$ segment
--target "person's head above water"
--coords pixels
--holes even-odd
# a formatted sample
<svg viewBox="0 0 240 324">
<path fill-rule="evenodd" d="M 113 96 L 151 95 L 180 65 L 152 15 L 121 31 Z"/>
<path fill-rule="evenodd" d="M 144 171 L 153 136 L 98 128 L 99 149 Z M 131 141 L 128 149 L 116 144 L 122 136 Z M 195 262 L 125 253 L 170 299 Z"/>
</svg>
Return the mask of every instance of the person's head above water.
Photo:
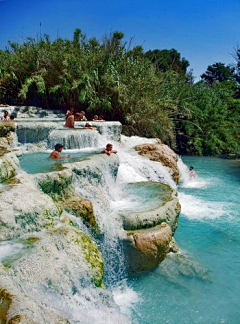
<svg viewBox="0 0 240 324">
<path fill-rule="evenodd" d="M 192 166 L 190 166 L 189 169 L 191 171 L 195 168 Z"/>
<path fill-rule="evenodd" d="M 9 113 L 7 113 L 9 112 L 5 110 L 4 113 L 4 117 L 7 117 Z"/>
<path fill-rule="evenodd" d="M 116 154 L 118 152 L 115 150 L 113 150 L 113 145 L 110 143 L 109 142 L 106 146 L 106 148 L 101 152 L 106 154 L 109 155 L 113 154 L 112 153 Z"/>
<path fill-rule="evenodd" d="M 62 153 L 63 145 L 59 143 L 57 144 L 56 144 L 54 148 L 55 150 L 51 153 L 49 157 L 54 160 L 62 160 L 70 157 L 70 155 L 68 155 L 61 157 L 60 155 L 61 151 Z"/>
<path fill-rule="evenodd" d="M 114 146 L 110 143 L 109 142 L 106 146 L 106 150 L 111 151 L 113 147 Z"/>
<path fill-rule="evenodd" d="M 56 151 L 61 152 L 63 148 L 63 145 L 59 143 L 57 144 L 56 144 L 54 148 L 55 150 Z"/>
</svg>

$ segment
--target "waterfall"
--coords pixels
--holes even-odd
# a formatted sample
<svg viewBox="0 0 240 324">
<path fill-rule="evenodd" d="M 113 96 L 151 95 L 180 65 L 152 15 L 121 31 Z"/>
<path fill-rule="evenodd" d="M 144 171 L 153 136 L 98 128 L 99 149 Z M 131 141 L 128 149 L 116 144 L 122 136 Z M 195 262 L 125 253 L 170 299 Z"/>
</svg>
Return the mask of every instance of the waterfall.
<svg viewBox="0 0 240 324">
<path fill-rule="evenodd" d="M 105 264 L 105 284 L 108 286 L 114 286 L 126 277 L 124 261 L 124 257 L 120 240 L 123 231 L 122 228 L 122 223 L 117 210 L 113 207 L 113 203 L 116 199 L 120 199 L 120 194 L 122 189 L 120 185 L 117 184 L 114 172 L 111 165 L 108 161 L 110 157 L 106 156 L 101 156 L 102 159 L 98 163 L 94 174 L 98 174 L 98 178 L 91 173 L 84 173 L 76 177 L 75 185 L 78 192 L 84 197 L 92 201 L 94 208 L 94 212 L 97 217 L 103 237 L 100 240 L 101 249 L 104 259 L 108 261 Z"/>
<path fill-rule="evenodd" d="M 37 143 L 48 140 L 47 139 L 49 134 L 52 130 L 57 128 L 62 127 L 63 121 L 57 122 L 52 121 L 48 122 L 44 122 L 30 121 L 22 120 L 24 121 L 16 121 L 16 131 L 18 138 L 18 142 L 22 144 L 29 143 Z"/>
<path fill-rule="evenodd" d="M 139 155 L 136 151 L 131 149 L 126 143 L 120 144 L 117 142 L 112 141 L 114 148 L 118 150 L 118 155 L 120 162 L 117 178 L 111 168 L 109 160 L 115 156 L 109 157 L 105 155 L 102 156 L 102 162 L 97 164 L 97 170 L 94 170 L 94 174 L 85 172 L 81 175 L 77 175 L 75 183 L 78 192 L 85 198 L 89 199 L 93 204 L 95 213 L 100 224 L 101 230 L 104 234 L 102 241 L 100 243 L 105 262 L 105 284 L 109 287 L 118 285 L 126 276 L 125 261 L 121 240 L 125 236 L 122 226 L 121 213 L 128 210 L 134 210 L 139 208 L 138 204 L 141 204 L 141 198 L 138 197 L 139 190 L 129 187 L 129 183 L 156 181 L 160 181 L 166 183 L 175 188 L 176 186 L 167 167 L 163 167 L 161 163 L 157 163 Z M 139 143 L 145 139 L 136 138 L 133 140 Z M 124 136 L 124 142 L 127 142 L 127 138 Z"/>
<path fill-rule="evenodd" d="M 48 138 L 49 146 L 52 150 L 57 143 L 61 143 L 63 145 L 64 149 L 71 149 L 94 148 L 98 147 L 100 143 L 100 137 L 99 133 L 95 130 L 87 129 L 66 129 L 62 130 L 55 130 L 51 131 Z"/>
<path fill-rule="evenodd" d="M 92 161 L 88 160 L 69 164 L 74 176 L 74 187 L 83 197 L 91 201 L 99 224 L 101 234 L 95 239 L 103 255 L 105 276 L 104 283 L 107 289 L 96 289 L 87 277 L 79 276 L 79 259 L 68 262 L 68 253 L 67 248 L 63 247 L 58 262 L 64 264 L 71 275 L 74 291 L 64 291 L 65 272 L 59 285 L 63 292 L 58 294 L 40 278 L 33 285 L 34 280 L 24 285 L 24 292 L 43 304 L 47 304 L 55 309 L 68 318 L 71 323 L 130 323 L 131 315 L 131 309 L 138 300 L 138 295 L 126 284 L 127 274 L 122 240 L 127 236 L 122 225 L 122 212 L 142 210 L 138 207 L 151 208 L 154 204 L 144 183 L 152 181 L 160 181 L 166 183 L 175 188 L 176 187 L 168 168 L 159 163 L 150 160 L 138 154 L 133 148 L 136 144 L 147 143 L 156 143 L 156 139 L 145 139 L 138 137 L 123 137 L 119 143 L 121 127 L 117 122 L 96 123 L 97 130 L 81 129 L 63 129 L 63 120 L 54 120 L 25 120 L 17 121 L 17 132 L 18 142 L 22 144 L 20 148 L 29 147 L 41 147 L 42 144 L 52 150 L 57 143 L 63 144 L 65 150 L 80 150 L 86 148 L 96 148 L 105 147 L 108 142 L 113 143 L 113 148 L 118 151 L 117 155 L 108 156 L 104 154 L 97 154 Z M 0 253 L 3 257 L 11 255 L 11 250 L 19 255 L 22 246 L 17 243 L 10 246 L 6 245 Z M 52 242 L 43 230 L 42 236 L 47 246 L 51 246 Z M 89 236 L 88 229 L 76 220 L 77 226 Z M 34 266 L 34 255 L 27 261 Z M 33 266 L 29 270 L 29 276 L 34 276 Z M 138 182 L 143 182 L 141 188 L 137 190 Z M 86 167 L 83 172 L 81 163 L 85 163 Z M 74 216 L 70 215 L 71 220 L 75 223 Z M 144 199 L 138 194 L 143 191 Z M 61 241 L 57 245 L 62 246 Z"/>
</svg>

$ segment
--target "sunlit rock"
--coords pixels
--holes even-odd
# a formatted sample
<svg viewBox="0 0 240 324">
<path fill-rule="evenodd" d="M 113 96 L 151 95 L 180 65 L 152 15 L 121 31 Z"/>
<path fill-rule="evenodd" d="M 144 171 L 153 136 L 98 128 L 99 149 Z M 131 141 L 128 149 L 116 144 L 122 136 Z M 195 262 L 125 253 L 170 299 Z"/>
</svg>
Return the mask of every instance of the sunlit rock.
<svg viewBox="0 0 240 324">
<path fill-rule="evenodd" d="M 166 166 L 171 170 L 174 181 L 177 183 L 179 182 L 179 171 L 177 165 L 178 157 L 170 147 L 164 144 L 141 144 L 143 145 L 138 145 L 134 147 L 141 155 L 146 157 L 153 161 L 160 162 L 165 166 Z"/>
<path fill-rule="evenodd" d="M 145 184 L 159 188 L 159 192 L 155 189 L 155 194 L 159 195 L 159 204 L 158 206 L 148 210 L 123 213 L 121 215 L 123 222 L 123 227 L 126 232 L 126 239 L 123 240 L 125 254 L 128 261 L 127 266 L 129 272 L 145 271 L 151 269 L 164 260 L 164 259 L 173 246 L 172 236 L 178 225 L 178 220 L 181 208 L 178 200 L 176 191 L 166 184 L 156 183 L 153 182 Z"/>
<path fill-rule="evenodd" d="M 169 250 L 169 245 L 171 241 L 172 237 L 172 231 L 170 226 L 163 222 L 162 224 L 154 227 L 142 230 L 131 231 L 127 231 L 127 238 L 124 242 L 124 247 L 126 251 L 127 263 L 127 267 L 130 272 L 134 272 L 145 271 L 151 269 L 159 264 L 166 256 Z"/>
<path fill-rule="evenodd" d="M 18 166 L 19 166 L 19 161 L 15 153 L 8 150 L 4 148 L 0 148 L 0 182 L 2 182 L 13 177 L 16 174 Z"/>
<path fill-rule="evenodd" d="M 85 234 L 71 227 L 63 226 L 56 229 L 48 230 L 44 233 L 33 234 L 35 236 L 22 237 L 20 241 L 23 250 L 11 257 L 11 255 L 2 260 L 3 265 L 0 269 L 0 295 L 2 302 L 0 305 L 0 315 L 7 320 L 13 319 L 16 315 L 25 323 L 22 319 L 31 319 L 30 323 L 69 323 L 63 315 L 61 304 L 56 303 L 63 297 L 67 299 L 75 295 L 80 295 L 85 286 L 102 287 L 103 283 L 103 261 L 102 256 L 98 249 L 96 244 Z"/>
<path fill-rule="evenodd" d="M 0 240 L 9 239 L 20 235 L 24 233 L 35 231 L 39 231 L 45 228 L 53 227 L 59 220 L 60 212 L 56 205 L 54 204 L 52 199 L 37 189 L 29 176 L 24 172 L 20 172 L 13 180 L 3 186 L 0 191 L 0 225 L 1 223 L 0 232 Z"/>
<path fill-rule="evenodd" d="M 86 226 L 90 227 L 94 234 L 98 233 L 98 225 L 96 217 L 93 210 L 93 206 L 91 202 L 89 200 L 78 197 L 74 197 L 68 200 L 67 200 L 62 203 L 62 207 L 68 212 L 69 212 L 75 216 L 81 218 Z"/>
</svg>

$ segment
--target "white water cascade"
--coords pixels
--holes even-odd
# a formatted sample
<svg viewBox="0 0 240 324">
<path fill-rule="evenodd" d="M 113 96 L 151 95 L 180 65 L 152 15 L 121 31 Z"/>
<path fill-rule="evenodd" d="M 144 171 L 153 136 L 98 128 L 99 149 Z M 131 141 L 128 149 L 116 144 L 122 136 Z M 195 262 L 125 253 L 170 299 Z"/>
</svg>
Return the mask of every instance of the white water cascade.
<svg viewBox="0 0 240 324">
<path fill-rule="evenodd" d="M 49 146 L 52 150 L 57 143 L 61 143 L 63 145 L 65 149 L 75 149 L 92 148 L 96 148 L 104 145 L 101 141 L 101 137 L 99 133 L 95 130 L 87 129 L 74 129 L 72 130 L 66 129 L 62 130 L 55 130 L 51 131 L 48 137 Z"/>
<path fill-rule="evenodd" d="M 57 240 L 57 247 L 62 250 L 58 261 L 60 265 L 67 265 L 63 272 L 59 271 L 60 280 L 59 293 L 54 289 L 54 285 L 50 281 L 46 284 L 45 277 L 41 280 L 44 271 L 39 267 L 39 280 L 34 281 L 36 274 L 33 269 L 36 262 L 35 255 L 30 255 L 28 272 L 30 281 L 25 283 L 24 293 L 34 299 L 55 309 L 72 323 L 96 324 L 103 323 L 131 323 L 131 313 L 135 303 L 139 301 L 138 295 L 126 283 L 127 274 L 126 269 L 126 263 L 122 241 L 126 234 L 123 229 L 121 214 L 127 211 L 133 212 L 140 209 L 142 203 L 148 200 L 148 188 L 143 186 L 145 182 L 163 182 L 176 189 L 176 185 L 168 168 L 157 162 L 152 161 L 138 154 L 133 148 L 136 145 L 144 143 L 156 143 L 156 139 L 146 139 L 138 137 L 121 137 L 121 143 L 119 139 L 119 123 L 108 124 L 100 123 L 97 130 L 78 129 L 63 129 L 62 120 L 40 121 L 17 121 L 17 132 L 20 149 L 30 145 L 41 149 L 40 142 L 47 148 L 52 150 L 57 143 L 61 143 L 71 156 L 71 150 L 82 152 L 81 149 L 105 147 L 109 141 L 113 144 L 114 149 L 118 151 L 117 157 L 104 155 L 96 155 L 96 162 L 83 161 L 89 164 L 89 169 L 79 170 L 73 164 L 72 168 L 74 175 L 74 189 L 84 198 L 88 199 L 92 202 L 94 211 L 100 228 L 100 234 L 98 238 L 90 237 L 97 242 L 104 259 L 104 269 L 105 275 L 104 282 L 106 289 L 96 288 L 91 282 L 88 276 L 83 274 L 79 281 L 79 268 L 78 259 L 68 262 L 68 251 L 62 244 L 61 240 Z M 30 248 L 23 245 L 17 240 L 10 243 L 0 244 L 0 259 L 5 260 L 8 255 L 23 255 Z M 70 217 L 80 230 L 91 236 L 90 231 L 70 213 Z M 39 236 L 50 246 L 55 244 L 43 231 Z M 64 282 L 70 272 L 72 277 L 68 278 L 72 285 L 72 291 L 68 291 Z M 134 184 L 142 183 L 143 192 L 134 189 Z M 27 280 L 19 270 L 21 281 Z M 117 162 L 113 163 L 115 157 Z"/>
</svg>

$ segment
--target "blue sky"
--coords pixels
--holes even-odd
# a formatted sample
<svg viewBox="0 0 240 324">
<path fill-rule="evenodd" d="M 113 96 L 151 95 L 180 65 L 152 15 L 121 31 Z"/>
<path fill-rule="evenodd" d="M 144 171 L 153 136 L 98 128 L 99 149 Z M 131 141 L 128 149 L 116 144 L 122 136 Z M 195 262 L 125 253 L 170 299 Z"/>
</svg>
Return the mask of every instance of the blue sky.
<svg viewBox="0 0 240 324">
<path fill-rule="evenodd" d="M 39 36 L 40 21 L 42 34 L 47 33 L 54 39 L 58 36 L 71 39 L 75 28 L 80 28 L 89 38 L 95 36 L 100 39 L 105 34 L 117 30 L 122 31 L 125 35 L 125 39 L 129 40 L 132 36 L 134 45 L 142 45 L 145 50 L 152 49 L 169 49 L 174 48 L 178 50 L 182 56 L 189 60 L 195 76 L 198 77 L 206 70 L 207 66 L 216 62 L 235 63 L 231 54 L 240 43 L 240 0 L 118 0 L 87 0 L 0 0 L 0 49 L 4 49 L 7 44 L 8 40 L 21 42 L 28 36 L 34 37 Z"/>
</svg>

